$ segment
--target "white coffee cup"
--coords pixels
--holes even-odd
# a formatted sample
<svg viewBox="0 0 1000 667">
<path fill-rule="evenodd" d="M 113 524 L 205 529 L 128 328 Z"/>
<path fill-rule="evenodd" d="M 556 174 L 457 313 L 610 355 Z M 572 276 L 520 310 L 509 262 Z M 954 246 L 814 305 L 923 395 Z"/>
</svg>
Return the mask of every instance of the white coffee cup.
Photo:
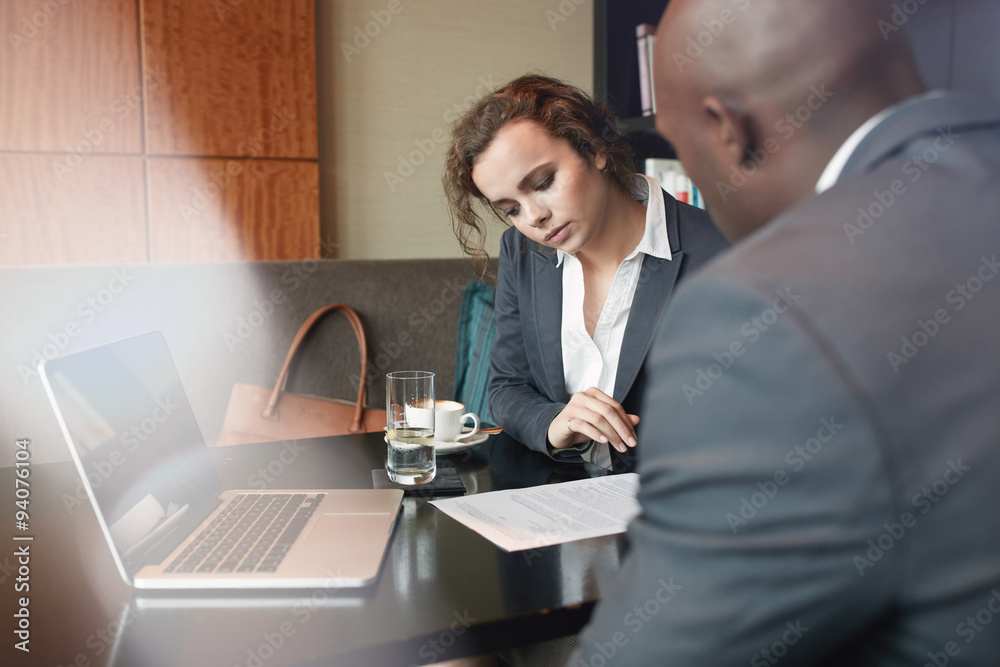
<svg viewBox="0 0 1000 667">
<path fill-rule="evenodd" d="M 466 439 L 476 434 L 480 428 L 480 420 L 475 413 L 465 411 L 465 406 L 457 401 L 443 400 L 436 400 L 435 405 L 435 440 L 445 442 L 452 442 Z M 463 433 L 463 427 L 470 418 L 473 422 L 473 427 L 471 431 Z"/>
<path fill-rule="evenodd" d="M 430 407 L 430 401 L 425 404 L 429 407 L 419 407 L 415 405 L 407 404 L 405 407 L 405 418 L 408 426 L 416 428 L 426 428 L 433 429 L 435 426 L 435 419 L 436 411 Z"/>
</svg>

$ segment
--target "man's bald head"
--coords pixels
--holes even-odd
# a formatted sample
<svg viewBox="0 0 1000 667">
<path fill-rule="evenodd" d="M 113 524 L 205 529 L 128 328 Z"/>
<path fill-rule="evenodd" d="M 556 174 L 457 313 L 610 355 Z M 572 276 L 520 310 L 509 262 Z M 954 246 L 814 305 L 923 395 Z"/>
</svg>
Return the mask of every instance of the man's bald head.
<svg viewBox="0 0 1000 667">
<path fill-rule="evenodd" d="M 704 194 L 721 229 L 735 241 L 810 195 L 824 167 L 849 134 L 871 116 L 923 89 L 908 45 L 900 33 L 886 39 L 879 22 L 890 18 L 891 4 L 882 0 L 671 0 L 661 21 L 657 35 L 655 62 L 658 128 L 674 144 L 692 178 Z"/>
</svg>

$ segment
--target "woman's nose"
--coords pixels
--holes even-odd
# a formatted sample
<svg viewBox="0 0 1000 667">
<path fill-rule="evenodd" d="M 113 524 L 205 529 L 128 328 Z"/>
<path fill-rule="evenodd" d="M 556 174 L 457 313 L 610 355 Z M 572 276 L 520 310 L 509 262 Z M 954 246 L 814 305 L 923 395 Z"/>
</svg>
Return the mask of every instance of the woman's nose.
<svg viewBox="0 0 1000 667">
<path fill-rule="evenodd" d="M 552 215 L 548 207 L 533 201 L 529 201 L 524 203 L 524 210 L 526 218 L 529 224 L 534 227 L 538 227 L 544 225 Z"/>
</svg>

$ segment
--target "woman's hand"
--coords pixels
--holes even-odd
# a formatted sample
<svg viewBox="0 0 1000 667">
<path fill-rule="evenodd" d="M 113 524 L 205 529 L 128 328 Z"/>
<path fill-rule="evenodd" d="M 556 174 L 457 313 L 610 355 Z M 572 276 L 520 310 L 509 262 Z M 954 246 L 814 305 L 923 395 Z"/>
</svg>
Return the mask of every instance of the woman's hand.
<svg viewBox="0 0 1000 667">
<path fill-rule="evenodd" d="M 639 416 L 627 414 L 619 403 L 595 387 L 591 387 L 583 392 L 574 394 L 566 406 L 551 422 L 547 432 L 549 444 L 556 449 L 560 449 L 591 440 L 604 443 L 609 443 L 620 452 L 625 452 L 627 447 L 635 447 L 637 442 L 634 427 L 639 421 Z"/>
</svg>

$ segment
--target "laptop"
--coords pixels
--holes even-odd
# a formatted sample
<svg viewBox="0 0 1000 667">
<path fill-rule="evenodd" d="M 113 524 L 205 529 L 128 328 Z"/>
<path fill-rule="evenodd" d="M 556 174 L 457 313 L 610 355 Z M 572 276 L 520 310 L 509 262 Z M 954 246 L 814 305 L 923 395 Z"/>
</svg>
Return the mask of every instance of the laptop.
<svg viewBox="0 0 1000 667">
<path fill-rule="evenodd" d="M 128 585 L 149 590 L 346 588 L 365 586 L 375 582 L 399 513 L 403 492 L 397 489 L 348 490 L 318 489 L 224 491 L 162 334 L 155 331 L 41 362 L 39 368 L 42 381 L 120 574 Z"/>
</svg>

